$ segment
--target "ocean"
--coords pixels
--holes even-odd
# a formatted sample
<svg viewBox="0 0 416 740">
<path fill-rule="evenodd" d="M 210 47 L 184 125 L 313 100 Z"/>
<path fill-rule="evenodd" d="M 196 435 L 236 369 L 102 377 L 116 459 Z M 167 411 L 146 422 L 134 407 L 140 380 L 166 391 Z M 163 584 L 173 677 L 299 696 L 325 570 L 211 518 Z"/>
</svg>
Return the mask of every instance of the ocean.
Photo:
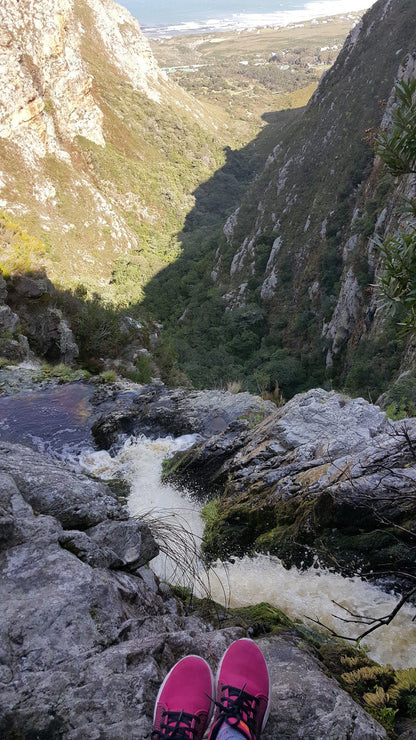
<svg viewBox="0 0 416 740">
<path fill-rule="evenodd" d="M 325 16 L 350 13 L 366 9 L 373 5 L 376 0 L 175 0 L 117 0 L 123 5 L 137 18 L 145 34 L 154 37 L 164 37 L 182 33 L 205 33 L 215 31 L 251 29 L 262 26 L 283 26 Z"/>
</svg>

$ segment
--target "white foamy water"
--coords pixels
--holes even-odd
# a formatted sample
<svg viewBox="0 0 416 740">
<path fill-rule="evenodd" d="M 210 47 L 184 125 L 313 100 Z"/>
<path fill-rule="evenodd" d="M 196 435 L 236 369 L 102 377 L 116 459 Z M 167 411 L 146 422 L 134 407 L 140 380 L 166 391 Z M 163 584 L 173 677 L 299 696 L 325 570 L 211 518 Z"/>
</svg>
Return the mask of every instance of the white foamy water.
<svg viewBox="0 0 416 740">
<path fill-rule="evenodd" d="M 180 491 L 171 485 L 161 483 L 162 463 L 165 458 L 192 445 L 197 439 L 197 435 L 185 435 L 178 438 L 167 437 L 152 441 L 145 437 L 129 438 L 114 459 L 106 452 L 87 453 L 80 462 L 83 469 L 103 478 L 111 478 L 120 474 L 131 482 L 131 493 L 128 504 L 130 515 L 152 521 L 152 528 L 161 546 L 176 553 L 172 559 L 163 552 L 152 561 L 152 568 L 161 579 L 177 584 L 190 586 L 188 571 L 197 568 L 197 557 L 203 532 L 203 525 L 199 513 L 199 507 L 184 490 Z"/>
<path fill-rule="evenodd" d="M 245 557 L 224 565 L 218 564 L 207 574 L 202 567 L 194 590 L 204 596 L 202 584 L 208 581 L 213 598 L 221 603 L 240 606 L 266 601 L 283 610 L 290 618 L 308 623 L 308 617 L 318 620 L 342 634 L 355 637 L 359 632 L 356 625 L 349 625 L 335 617 L 348 618 L 348 614 L 332 602 L 337 602 L 355 614 L 380 617 L 390 613 L 398 600 L 397 596 L 390 595 L 357 577 L 349 578 L 318 568 L 300 571 L 295 568 L 286 570 L 278 558 L 265 555 L 258 555 L 254 558 Z M 156 537 L 159 531 L 162 540 L 171 533 L 170 547 L 178 547 L 176 561 L 171 561 L 162 555 L 152 561 L 151 567 L 163 579 L 189 585 L 189 570 L 196 567 L 194 558 L 204 529 L 199 514 L 200 507 L 189 494 L 170 485 L 162 485 L 160 478 L 163 459 L 177 450 L 184 449 L 195 441 L 195 437 L 187 436 L 176 439 L 164 438 L 153 441 L 144 438 L 128 439 L 117 456 L 113 458 L 106 452 L 87 453 L 82 461 L 84 469 L 108 479 L 120 473 L 130 481 L 133 487 L 128 506 L 132 515 L 154 520 Z M 416 665 L 416 622 L 411 621 L 416 615 L 416 608 L 405 605 L 390 625 L 378 629 L 362 643 L 368 647 L 370 656 L 382 664 L 390 663 L 397 669 Z M 187 533 L 183 539 L 187 545 L 181 553 L 182 539 L 180 532 L 184 528 L 193 534 L 193 539 Z M 178 558 L 184 564 L 183 573 L 177 565 Z"/>
<path fill-rule="evenodd" d="M 315 627 L 307 618 L 317 619 L 340 634 L 351 638 L 364 631 L 366 627 L 357 628 L 357 624 L 348 624 L 335 617 L 349 618 L 348 614 L 333 603 L 336 602 L 354 613 L 369 617 L 379 617 L 390 614 L 398 600 L 397 596 L 390 595 L 357 577 L 349 578 L 318 568 L 301 571 L 295 568 L 288 570 L 283 567 L 279 559 L 265 555 L 258 555 L 252 559 L 247 557 L 235 560 L 234 564 L 223 566 L 216 564 L 215 569 L 220 579 L 224 580 L 228 577 L 232 606 L 245 606 L 257 602 L 266 601 L 279 608 L 294 620 L 300 620 Z M 381 627 L 363 641 L 373 659 L 383 664 L 390 663 L 397 668 L 416 666 L 416 622 L 411 622 L 416 613 L 413 607 L 405 605 L 390 625 Z M 216 581 L 212 581 L 212 598 L 221 602 L 222 594 Z"/>
</svg>

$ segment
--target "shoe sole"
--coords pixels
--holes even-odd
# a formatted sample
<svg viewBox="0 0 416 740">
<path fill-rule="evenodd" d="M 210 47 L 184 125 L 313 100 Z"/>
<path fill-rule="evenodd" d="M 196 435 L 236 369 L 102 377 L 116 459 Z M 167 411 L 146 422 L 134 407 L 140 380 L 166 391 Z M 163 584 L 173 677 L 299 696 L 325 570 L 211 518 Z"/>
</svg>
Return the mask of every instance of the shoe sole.
<svg viewBox="0 0 416 740">
<path fill-rule="evenodd" d="M 270 714 L 271 704 L 271 682 L 268 667 L 266 662 L 266 668 L 268 677 L 269 685 L 268 690 L 268 702 L 262 723 L 261 732 L 262 732 L 266 724 Z M 216 672 L 215 681 L 215 686 L 216 690 L 215 697 L 217 701 L 219 701 L 218 690 L 220 672 L 221 672 L 222 665 L 228 649 L 227 649 L 222 657 L 220 663 Z M 245 641 L 256 644 L 255 641 L 249 638 L 242 638 L 238 642 Z"/>
<path fill-rule="evenodd" d="M 216 686 L 212 672 L 212 671 L 207 661 L 200 656 L 192 654 L 188 656 L 186 656 L 176 663 L 167 674 L 160 687 L 155 701 L 155 705 L 153 717 L 153 725 L 155 724 L 157 708 L 161 694 L 170 676 L 178 663 L 188 657 L 192 657 L 197 658 L 205 663 L 209 670 L 211 679 L 211 698 L 215 696 L 214 691 L 216 690 Z M 215 706 L 211 700 L 211 707 L 208 714 L 207 723 L 207 728 L 209 726 Z"/>
</svg>

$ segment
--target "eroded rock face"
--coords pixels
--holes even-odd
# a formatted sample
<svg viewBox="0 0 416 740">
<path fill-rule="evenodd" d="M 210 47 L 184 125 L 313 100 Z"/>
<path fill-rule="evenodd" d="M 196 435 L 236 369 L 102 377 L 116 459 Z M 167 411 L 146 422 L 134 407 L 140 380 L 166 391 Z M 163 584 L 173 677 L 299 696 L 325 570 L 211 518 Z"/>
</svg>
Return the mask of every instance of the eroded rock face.
<svg viewBox="0 0 416 740">
<path fill-rule="evenodd" d="M 141 34 L 139 25 L 127 10 L 110 0 L 89 0 L 84 4 L 74 0 L 39 0 L 35 3 L 24 0 L 3 0 L 0 9 L 0 66 L 3 83 L 0 105 L 0 138 L 9 139 L 19 145 L 29 164 L 35 155 L 42 157 L 47 153 L 55 153 L 65 160 L 68 156 L 61 146 L 61 140 L 72 141 L 76 135 L 81 135 L 101 146 L 105 145 L 103 126 L 103 114 L 93 95 L 93 77 L 87 73 L 81 50 L 82 38 L 88 24 L 92 24 L 111 61 L 136 88 L 158 99 L 157 84 L 161 74 L 152 56 L 148 42 Z"/>
<path fill-rule="evenodd" d="M 328 740 L 332 738 L 339 740 L 374 740 L 387 737 L 386 732 L 342 691 L 334 680 L 322 674 L 318 661 L 306 650 L 300 650 L 295 641 L 285 637 L 261 638 L 259 645 L 268 663 L 271 680 L 274 709 L 262 737 L 266 740 L 274 740 L 278 738 L 295 738 L 299 740 Z M 292 711 L 295 704 L 296 712 Z"/>
<path fill-rule="evenodd" d="M 110 495 L 89 481 L 71 473 L 28 450 L 25 458 L 25 448 L 10 446 L 0 452 L 3 470 L 8 467 L 10 472 L 0 472 L 0 567 L 1 579 L 0 619 L 1 649 L 0 687 L 0 734 L 3 739 L 34 732 L 52 737 L 79 738 L 143 738 L 150 735 L 152 707 L 158 685 L 164 673 L 179 655 L 190 650 L 192 630 L 206 632 L 207 627 L 194 618 L 185 618 L 167 590 L 159 592 L 157 581 L 150 571 L 142 571 L 140 564 L 149 560 L 158 550 L 145 523 L 106 519 L 108 515 L 121 515 Z M 66 509 L 73 507 L 72 523 L 77 519 L 81 497 L 85 507 L 94 512 L 89 519 L 100 521 L 87 533 L 76 530 L 66 533 L 57 517 L 62 511 L 60 491 L 65 491 Z M 201 637 L 201 648 L 209 658 L 217 659 L 231 635 L 226 633 Z M 38 469 L 42 460 L 46 475 Z M 112 548 L 113 560 L 108 556 Z"/>
<path fill-rule="evenodd" d="M 126 519 L 127 513 L 118 502 L 108 487 L 104 484 L 96 482 L 83 475 L 77 475 L 27 447 L 1 442 L 0 447 L 0 472 L 12 475 L 25 499 L 37 513 L 54 516 L 65 529 L 87 529 L 109 518 Z"/>
<path fill-rule="evenodd" d="M 78 357 L 79 349 L 75 341 L 72 331 L 60 310 L 50 306 L 30 302 L 20 305 L 19 313 L 25 333 L 31 346 L 38 357 L 42 357 L 51 362 L 62 362 L 70 364 Z"/>
<path fill-rule="evenodd" d="M 0 14 L 2 32 L 0 49 L 1 53 L 2 78 L 5 82 L 0 111 L 0 136 L 22 144 L 22 149 L 30 160 L 34 152 L 42 157 L 48 151 L 59 151 L 58 138 L 62 136 L 71 140 L 80 133 L 100 145 L 104 144 L 102 128 L 102 113 L 96 104 L 91 93 L 92 79 L 86 72 L 79 52 L 80 38 L 71 0 L 43 0 L 34 4 L 26 1 L 9 0 L 1 5 Z"/>
<path fill-rule="evenodd" d="M 181 607 L 172 599 L 169 589 L 160 590 L 152 571 L 138 567 L 158 552 L 146 524 L 106 519 L 107 513 L 113 513 L 108 495 L 109 512 L 104 508 L 102 491 L 96 488 L 102 521 L 87 533 L 77 530 L 65 531 L 60 521 L 49 513 L 39 513 L 39 501 L 49 500 L 51 511 L 60 511 L 60 505 L 54 507 L 53 477 L 56 476 L 56 493 L 63 488 L 62 469 L 42 458 L 49 475 L 49 490 L 46 499 L 41 490 L 47 485 L 36 466 L 42 456 L 24 458 L 24 448 L 18 446 L 0 451 L 1 459 L 15 460 L 9 472 L 0 472 L 0 733 L 4 740 L 32 735 L 73 740 L 100 738 L 108 740 L 138 740 L 150 736 L 154 700 L 161 681 L 174 662 L 185 654 L 197 651 L 215 665 L 229 641 L 241 634 L 239 629 L 212 632 L 199 618 L 183 616 Z M 64 471 L 67 505 L 78 511 L 81 478 Z M 85 478 L 85 505 L 93 508 L 88 482 Z M 23 459 L 17 473 L 19 455 Z"/>
<path fill-rule="evenodd" d="M 78 357 L 79 351 L 71 329 L 60 310 L 49 304 L 55 293 L 55 286 L 41 270 L 38 274 L 26 275 L 14 275 L 8 282 L 4 281 L 5 289 L 4 296 L 8 298 L 14 310 L 7 305 L 0 305 L 0 354 L 8 359 L 20 362 L 35 360 L 35 356 L 42 357 L 49 361 L 71 363 Z"/>
</svg>

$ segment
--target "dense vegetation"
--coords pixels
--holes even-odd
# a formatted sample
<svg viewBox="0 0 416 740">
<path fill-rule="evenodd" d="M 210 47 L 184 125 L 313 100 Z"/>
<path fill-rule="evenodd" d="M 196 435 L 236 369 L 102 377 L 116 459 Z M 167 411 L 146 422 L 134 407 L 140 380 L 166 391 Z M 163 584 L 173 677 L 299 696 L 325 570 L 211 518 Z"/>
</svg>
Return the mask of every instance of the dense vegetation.
<svg viewBox="0 0 416 740">
<path fill-rule="evenodd" d="M 221 223 L 205 231 L 193 228 L 193 213 L 186 218 L 191 227 L 180 235 L 183 252 L 178 260 L 158 275 L 146 288 L 146 305 L 160 317 L 165 327 L 165 336 L 177 355 L 181 366 L 196 386 L 223 385 L 235 380 L 248 390 L 274 393 L 277 386 L 285 398 L 314 385 L 341 387 L 375 401 L 397 375 L 407 341 L 398 334 L 395 320 L 387 318 L 372 332 L 374 312 L 373 286 L 376 264 L 370 244 L 382 210 L 394 211 L 396 182 L 390 173 L 375 165 L 374 140 L 398 70 L 397 48 L 405 58 L 406 49 L 413 48 L 409 24 L 415 9 L 407 0 L 392 6 L 389 33 L 371 16 L 381 12 L 379 2 L 364 19 L 364 30 L 352 53 L 347 45 L 302 116 L 286 120 L 289 125 L 281 128 L 275 141 L 275 160 L 252 184 L 240 202 L 240 209 L 226 240 Z M 328 329 L 348 274 L 358 284 L 356 317 L 335 342 Z M 275 249 L 273 261 L 277 278 L 273 293 L 262 297 L 268 262 L 279 233 L 282 247 Z M 241 269 L 230 270 L 235 254 L 250 240 L 251 251 Z M 216 186 L 215 178 L 196 199 L 196 210 L 210 190 L 215 198 Z M 221 193 L 223 205 L 232 205 Z M 382 59 L 378 53 L 382 43 L 384 51 Z M 368 44 L 370 30 L 374 37 Z"/>
<path fill-rule="evenodd" d="M 387 307 L 393 316 L 402 313 L 403 317 L 402 326 L 413 334 L 416 330 L 416 198 L 412 197 L 403 203 L 401 227 L 394 236 L 384 241 L 379 238 L 377 244 L 384 258 L 384 270 L 378 281 L 378 287 Z M 391 129 L 378 139 L 378 150 L 389 172 L 398 177 L 410 174 L 416 174 L 416 79 L 396 85 L 397 107 L 393 113 Z"/>
</svg>

